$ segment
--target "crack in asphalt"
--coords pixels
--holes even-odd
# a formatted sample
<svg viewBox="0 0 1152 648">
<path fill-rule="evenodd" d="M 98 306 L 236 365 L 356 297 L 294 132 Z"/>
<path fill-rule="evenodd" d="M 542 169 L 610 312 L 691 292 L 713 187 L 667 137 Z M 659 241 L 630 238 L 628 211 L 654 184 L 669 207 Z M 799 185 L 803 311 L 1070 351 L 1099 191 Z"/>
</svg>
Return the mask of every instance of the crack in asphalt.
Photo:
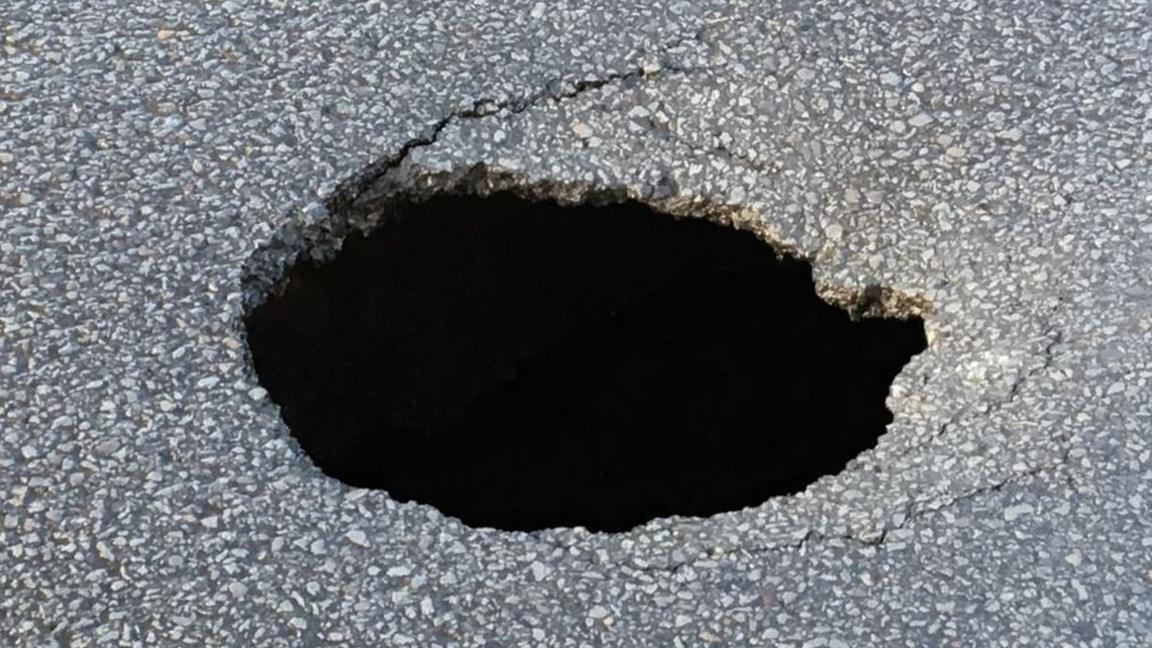
<svg viewBox="0 0 1152 648">
<path fill-rule="evenodd" d="M 392 154 L 367 165 L 361 172 L 341 182 L 322 201 L 304 205 L 296 222 L 288 219 L 264 246 L 254 252 L 244 268 L 242 284 L 259 286 L 245 294 L 244 309 L 252 308 L 275 283 L 268 278 L 280 275 L 302 250 L 299 234 L 313 245 L 322 240 L 331 243 L 343 239 L 352 225 L 354 212 L 377 199 L 385 199 L 404 187 L 403 178 L 393 186 L 385 184 L 409 159 L 414 151 L 437 143 L 443 132 L 450 126 L 461 121 L 486 118 L 502 114 L 520 114 L 548 100 L 560 102 L 609 85 L 673 75 L 687 75 L 724 68 L 725 64 L 692 66 L 663 61 L 659 63 L 650 62 L 653 57 L 663 58 L 696 38 L 672 39 L 660 50 L 622 72 L 611 72 L 600 76 L 573 81 L 555 77 L 541 89 L 528 95 L 499 100 L 483 97 L 473 100 L 470 108 L 454 111 L 424 127 L 421 134 L 406 141 Z M 333 213 L 342 215 L 332 219 Z"/>
<path fill-rule="evenodd" d="M 1042 363 L 1022 373 L 1010 386 L 1007 397 L 989 404 L 984 414 L 991 414 L 1014 402 L 1018 396 L 1024 384 L 1030 381 L 1036 376 L 1050 369 L 1055 361 L 1055 347 L 1062 343 L 1064 338 L 1063 331 L 1055 329 L 1049 329 L 1044 333 L 1052 337 L 1042 351 Z"/>
<path fill-rule="evenodd" d="M 1022 371 L 1009 386 L 1006 396 L 988 403 L 980 414 L 987 416 L 998 411 L 1016 400 L 1025 384 L 1031 381 L 1037 376 L 1049 370 L 1053 366 L 1057 354 L 1056 349 L 1064 340 L 1064 332 L 1056 327 L 1047 326 L 1040 335 L 1049 339 L 1039 354 L 1041 361 L 1038 365 Z M 973 412 L 971 408 L 962 407 L 947 418 L 926 441 L 909 448 L 900 454 L 897 459 L 921 450 L 931 442 L 943 436 L 967 414 Z M 1059 297 L 1056 304 L 1049 309 L 1045 317 L 1050 318 L 1057 313 L 1064 304 L 1064 299 Z"/>
<path fill-rule="evenodd" d="M 854 543 L 863 547 L 877 548 L 887 543 L 891 533 L 905 528 L 913 522 L 962 502 L 1000 491 L 1008 487 L 1050 471 L 1058 471 L 1067 466 L 1072 449 L 1070 437 L 1057 439 L 1063 450 L 1055 461 L 1014 473 L 997 482 L 969 490 L 943 501 L 931 502 L 919 507 L 915 501 L 903 503 L 903 512 L 892 517 L 900 517 L 900 522 L 870 532 L 837 534 L 827 534 L 808 528 L 794 541 L 773 543 L 755 547 L 740 547 L 733 549 L 718 547 L 703 547 L 691 557 L 662 564 L 635 565 L 620 561 L 599 562 L 592 558 L 573 554 L 572 550 L 579 545 L 560 543 L 546 537 L 538 537 L 537 540 L 552 548 L 561 550 L 570 558 L 582 561 L 599 569 L 607 566 L 626 567 L 633 573 L 656 574 L 673 574 L 696 562 L 729 554 L 755 555 L 779 551 L 800 551 L 810 546 L 835 541 Z M 1053 367 L 1058 354 L 1056 349 L 1064 340 L 1064 331 L 1055 327 L 1049 327 L 1043 332 L 1049 339 L 1040 353 L 1041 363 L 1023 372 L 1013 382 L 1004 398 L 990 405 L 983 414 L 990 414 L 1009 404 L 1017 397 L 1026 383 Z M 959 420 L 962 412 L 954 415 L 941 426 L 936 438 Z M 1061 298 L 1046 316 L 1051 317 L 1064 304 Z"/>
<path fill-rule="evenodd" d="M 405 164 L 415 150 L 436 144 L 444 131 L 452 125 L 461 121 L 486 118 L 503 114 L 519 114 L 547 101 L 561 102 L 610 85 L 673 75 L 686 75 L 716 69 L 709 66 L 683 66 L 669 63 L 653 64 L 642 63 L 622 72 L 610 73 L 600 77 L 573 81 L 553 79 L 542 89 L 529 95 L 500 100 L 484 97 L 474 100 L 470 108 L 454 111 L 427 126 L 422 134 L 405 142 L 396 153 L 373 165 L 347 186 L 336 190 L 327 202 L 328 211 L 333 213 L 353 207 L 368 198 L 376 199 L 372 188 Z"/>
</svg>

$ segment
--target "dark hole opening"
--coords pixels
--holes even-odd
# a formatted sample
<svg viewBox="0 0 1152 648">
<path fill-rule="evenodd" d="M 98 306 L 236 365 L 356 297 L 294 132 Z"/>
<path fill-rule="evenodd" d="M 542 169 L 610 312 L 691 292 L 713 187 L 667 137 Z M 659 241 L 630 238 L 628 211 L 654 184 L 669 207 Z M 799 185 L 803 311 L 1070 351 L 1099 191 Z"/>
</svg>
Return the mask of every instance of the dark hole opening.
<svg viewBox="0 0 1152 648">
<path fill-rule="evenodd" d="M 294 436 L 322 471 L 354 486 L 385 489 L 397 500 L 427 503 L 474 526 L 524 530 L 571 525 L 616 532 L 667 515 L 703 516 L 759 504 L 772 496 L 797 492 L 874 444 L 892 418 L 884 403 L 891 381 L 909 359 L 927 346 L 921 318 L 856 320 L 816 296 L 808 263 L 778 255 L 755 235 L 700 219 L 676 219 L 636 203 L 572 207 L 511 197 L 445 195 L 423 202 L 396 204 L 387 221 L 369 236 L 351 235 L 332 263 L 301 263 L 290 269 L 285 290 L 254 309 L 245 321 L 256 370 Z"/>
</svg>

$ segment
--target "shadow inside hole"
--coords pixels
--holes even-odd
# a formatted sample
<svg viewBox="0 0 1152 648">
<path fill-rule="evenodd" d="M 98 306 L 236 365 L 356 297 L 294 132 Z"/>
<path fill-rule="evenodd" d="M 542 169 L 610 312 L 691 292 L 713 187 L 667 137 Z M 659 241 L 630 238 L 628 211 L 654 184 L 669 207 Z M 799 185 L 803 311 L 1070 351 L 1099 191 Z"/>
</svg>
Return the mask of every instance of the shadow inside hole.
<svg viewBox="0 0 1152 648">
<path fill-rule="evenodd" d="M 616 532 L 668 514 L 703 516 L 761 503 L 771 496 L 797 492 L 874 444 L 892 418 L 884 403 L 892 378 L 927 344 L 921 318 L 856 320 L 816 296 L 808 263 L 778 256 L 755 235 L 699 219 L 674 219 L 637 203 L 568 207 L 498 195 L 489 198 L 445 194 L 424 202 L 394 204 L 387 221 L 369 236 L 351 235 L 334 261 L 321 266 L 301 262 L 289 271 L 286 289 L 252 311 L 245 322 L 256 369 L 294 436 L 323 472 L 354 486 L 385 489 L 396 499 L 430 504 L 470 525 L 522 530 L 571 525 Z"/>
</svg>

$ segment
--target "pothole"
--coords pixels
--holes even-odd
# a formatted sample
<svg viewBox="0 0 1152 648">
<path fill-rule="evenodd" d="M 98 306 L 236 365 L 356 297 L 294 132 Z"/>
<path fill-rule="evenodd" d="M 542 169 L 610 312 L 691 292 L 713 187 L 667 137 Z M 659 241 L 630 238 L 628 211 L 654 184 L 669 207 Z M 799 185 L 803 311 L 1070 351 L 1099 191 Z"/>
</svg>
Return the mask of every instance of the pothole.
<svg viewBox="0 0 1152 648">
<path fill-rule="evenodd" d="M 838 473 L 858 453 L 873 446 L 893 417 L 884 404 L 893 377 L 927 344 L 921 318 L 856 318 L 817 297 L 808 262 L 782 255 L 755 235 L 700 218 L 674 218 L 638 203 L 567 206 L 497 194 L 486 197 L 450 194 L 389 205 L 387 220 L 368 235 L 350 234 L 333 260 L 322 265 L 304 261 L 289 269 L 281 287 L 248 314 L 245 325 L 257 373 L 301 447 L 324 472 L 352 486 L 385 489 L 396 500 L 426 503 L 473 526 L 521 530 L 577 525 L 600 531 L 622 531 L 664 515 L 704 516 L 760 504 L 770 497 L 798 492 L 823 475 Z"/>
</svg>

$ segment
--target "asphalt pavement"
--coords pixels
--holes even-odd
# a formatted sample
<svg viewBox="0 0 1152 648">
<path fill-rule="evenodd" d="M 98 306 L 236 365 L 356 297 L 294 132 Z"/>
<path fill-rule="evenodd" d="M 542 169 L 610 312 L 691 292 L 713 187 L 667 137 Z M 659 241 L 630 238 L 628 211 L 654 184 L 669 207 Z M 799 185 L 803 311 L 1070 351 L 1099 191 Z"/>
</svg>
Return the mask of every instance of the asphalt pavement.
<svg viewBox="0 0 1152 648">
<path fill-rule="evenodd" d="M 1152 636 L 1152 7 L 1143 1 L 862 3 L 858 2 L 374 2 L 352 3 L 6 0 L 0 11 L 0 643 L 6 646 L 829 646 L 1150 646 Z M 896 379 L 887 404 L 896 418 L 876 447 L 801 493 L 710 518 L 665 518 L 617 535 L 562 528 L 528 533 L 470 528 L 426 505 L 394 502 L 382 491 L 353 489 L 321 474 L 295 444 L 252 369 L 242 319 L 294 259 L 333 255 L 345 233 L 385 218 L 390 194 L 503 190 L 560 201 L 637 199 L 672 213 L 730 221 L 812 262 L 820 292 L 840 302 L 874 284 L 886 287 L 883 310 L 923 315 L 930 343 Z"/>
</svg>

